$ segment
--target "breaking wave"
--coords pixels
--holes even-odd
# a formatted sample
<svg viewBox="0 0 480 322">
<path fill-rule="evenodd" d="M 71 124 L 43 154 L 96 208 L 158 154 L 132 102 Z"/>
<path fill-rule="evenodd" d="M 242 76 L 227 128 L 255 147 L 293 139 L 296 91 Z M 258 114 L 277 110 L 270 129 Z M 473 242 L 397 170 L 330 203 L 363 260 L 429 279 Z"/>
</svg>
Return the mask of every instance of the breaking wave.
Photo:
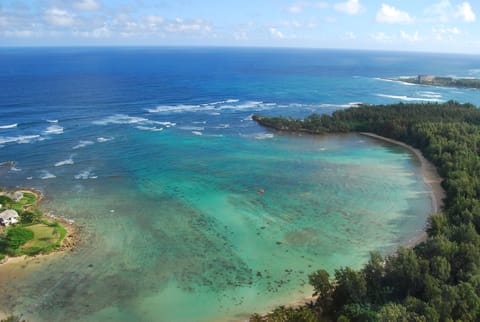
<svg viewBox="0 0 480 322">
<path fill-rule="evenodd" d="M 72 149 L 79 149 L 87 146 L 92 145 L 95 143 L 92 141 L 84 140 L 86 141 L 80 140 L 78 144 L 73 147 Z"/>
<path fill-rule="evenodd" d="M 44 134 L 62 134 L 64 132 L 64 128 L 58 125 L 50 125 L 44 132 Z"/>
<path fill-rule="evenodd" d="M 66 165 L 72 165 L 74 164 L 73 157 L 74 156 L 70 156 L 70 158 L 62 161 L 57 162 L 57 163 L 53 166 L 58 167 Z"/>
<path fill-rule="evenodd" d="M 443 100 L 439 98 L 435 98 L 417 97 L 411 97 L 400 95 L 393 95 L 381 94 L 377 94 L 375 95 L 379 97 L 395 99 L 403 101 L 414 101 L 433 102 L 442 102 Z"/>
<path fill-rule="evenodd" d="M 40 179 L 44 180 L 49 179 L 56 178 L 56 175 L 53 174 L 46 170 L 42 170 L 41 172 Z"/>
<path fill-rule="evenodd" d="M 97 140 L 97 142 L 102 143 L 110 141 L 114 139 L 113 137 L 98 137 Z"/>
<path fill-rule="evenodd" d="M 41 140 L 41 136 L 39 135 L 24 135 L 26 136 L 8 137 L 1 137 L 0 135 L 0 144 L 11 143 L 25 144 Z"/>
<path fill-rule="evenodd" d="M 94 175 L 93 174 L 91 169 L 88 169 L 81 172 L 74 176 L 75 179 L 79 180 L 96 179 L 99 177 Z"/>
<path fill-rule="evenodd" d="M 136 128 L 140 130 L 145 131 L 158 132 L 163 131 L 163 128 L 152 127 L 142 126 L 137 126 Z"/>
<path fill-rule="evenodd" d="M 18 125 L 18 123 L 14 123 L 14 124 L 5 125 L 1 125 L 0 128 L 1 129 L 7 129 L 16 128 Z"/>
</svg>

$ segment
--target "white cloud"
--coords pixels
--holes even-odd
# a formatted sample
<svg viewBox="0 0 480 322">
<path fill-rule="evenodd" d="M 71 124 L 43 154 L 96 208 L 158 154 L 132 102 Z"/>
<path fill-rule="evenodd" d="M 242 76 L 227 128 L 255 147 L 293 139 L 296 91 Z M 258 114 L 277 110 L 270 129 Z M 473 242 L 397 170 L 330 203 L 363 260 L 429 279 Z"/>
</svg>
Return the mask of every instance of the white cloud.
<svg viewBox="0 0 480 322">
<path fill-rule="evenodd" d="M 6 27 L 8 24 L 8 18 L 5 16 L 0 16 L 0 27 Z"/>
<path fill-rule="evenodd" d="M 457 10 L 454 17 L 462 19 L 465 22 L 475 22 L 476 20 L 476 15 L 471 6 L 469 2 L 463 2 L 462 4 L 457 6 Z"/>
<path fill-rule="evenodd" d="M 317 2 L 312 5 L 312 6 L 316 8 L 323 9 L 329 8 L 329 6 L 328 2 Z"/>
<path fill-rule="evenodd" d="M 302 1 L 295 3 L 286 9 L 288 10 L 287 11 L 293 14 L 299 14 L 303 12 L 304 12 L 305 8 L 325 9 L 329 7 L 329 3 L 321 1 L 319 2 L 315 2 Z"/>
<path fill-rule="evenodd" d="M 334 9 L 340 12 L 351 15 L 356 15 L 362 12 L 364 9 L 359 0 L 347 0 L 349 1 L 334 4 Z"/>
<path fill-rule="evenodd" d="M 349 31 L 351 32 L 345 32 L 345 39 L 349 40 L 353 40 L 357 38 L 355 34 L 356 33 Z"/>
<path fill-rule="evenodd" d="M 237 31 L 239 32 L 235 32 L 233 35 L 235 39 L 236 40 L 241 41 L 245 41 L 249 40 L 248 33 L 245 31 Z"/>
<path fill-rule="evenodd" d="M 65 10 L 60 9 L 56 8 L 51 8 L 46 11 L 44 17 L 47 22 L 52 25 L 57 26 L 65 27 L 72 26 L 75 22 L 74 16 Z"/>
<path fill-rule="evenodd" d="M 144 22 L 149 30 L 154 31 L 158 30 L 158 29 L 164 22 L 165 21 L 163 17 L 154 15 L 150 15 L 143 18 Z"/>
<path fill-rule="evenodd" d="M 372 39 L 378 42 L 390 42 L 395 38 L 383 32 L 378 32 L 370 35 L 371 39 Z"/>
<path fill-rule="evenodd" d="M 289 12 L 295 14 L 303 12 L 303 7 L 299 5 L 293 5 L 288 8 L 288 10 Z"/>
<path fill-rule="evenodd" d="M 437 33 L 448 34 L 453 34 L 457 35 L 461 33 L 459 29 L 456 27 L 452 28 L 433 28 L 433 31 Z"/>
<path fill-rule="evenodd" d="M 285 36 L 282 32 L 277 29 L 273 27 L 272 26 L 269 30 L 271 35 L 275 38 L 280 39 L 286 38 L 285 37 Z"/>
<path fill-rule="evenodd" d="M 419 33 L 418 31 L 412 34 L 408 34 L 408 33 L 402 30 L 400 33 L 401 39 L 411 42 L 416 42 L 420 40 Z"/>
<path fill-rule="evenodd" d="M 37 36 L 39 36 L 40 35 L 36 33 L 31 30 L 18 30 L 10 31 L 8 30 L 3 32 L 3 35 L 7 37 L 20 38 L 29 38 Z"/>
<path fill-rule="evenodd" d="M 86 38 L 98 38 L 96 39 L 104 38 L 108 38 L 112 36 L 112 32 L 105 24 L 105 26 L 98 28 L 96 28 L 90 31 L 77 31 L 73 33 L 74 36 Z"/>
<path fill-rule="evenodd" d="M 452 40 L 454 39 L 454 37 L 461 34 L 461 32 L 457 27 L 449 28 L 440 27 L 438 28 L 432 28 L 432 31 L 434 35 L 435 39 L 441 41 L 445 39 Z"/>
<path fill-rule="evenodd" d="M 82 0 L 75 2 L 73 5 L 74 8 L 81 10 L 89 11 L 93 11 L 97 10 L 101 7 L 99 3 L 95 0 Z"/>
<path fill-rule="evenodd" d="M 427 15 L 433 17 L 434 22 L 435 21 L 444 23 L 449 21 L 450 19 L 451 4 L 449 0 L 442 0 L 439 2 L 434 4 L 426 9 L 425 12 Z"/>
<path fill-rule="evenodd" d="M 414 19 L 410 16 L 408 12 L 402 11 L 392 6 L 383 3 L 381 8 L 378 12 L 376 16 L 376 21 L 381 23 L 396 24 L 401 24 L 412 23 Z"/>
<path fill-rule="evenodd" d="M 444 23 L 446 23 L 452 20 L 461 20 L 465 22 L 476 22 L 476 15 L 472 7 L 469 2 L 464 2 L 454 7 L 449 0 L 442 0 L 439 2 L 434 4 L 425 10 L 426 14 L 431 17 L 429 21 Z"/>
<path fill-rule="evenodd" d="M 176 18 L 176 19 L 166 24 L 164 28 L 165 31 L 171 33 L 209 33 L 212 29 L 209 23 L 203 19 L 185 20 L 181 18 Z"/>
</svg>

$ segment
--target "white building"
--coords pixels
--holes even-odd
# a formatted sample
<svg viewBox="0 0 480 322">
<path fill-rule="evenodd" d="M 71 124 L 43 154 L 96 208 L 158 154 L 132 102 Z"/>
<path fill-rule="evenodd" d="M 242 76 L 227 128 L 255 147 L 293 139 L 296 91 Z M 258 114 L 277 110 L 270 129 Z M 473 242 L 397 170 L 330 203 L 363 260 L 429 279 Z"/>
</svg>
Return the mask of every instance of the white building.
<svg viewBox="0 0 480 322">
<path fill-rule="evenodd" d="M 14 210 L 8 209 L 10 210 L 6 210 L 0 213 L 0 224 L 4 226 L 8 226 L 12 224 L 15 224 L 19 222 L 20 218 L 19 214 Z"/>
</svg>

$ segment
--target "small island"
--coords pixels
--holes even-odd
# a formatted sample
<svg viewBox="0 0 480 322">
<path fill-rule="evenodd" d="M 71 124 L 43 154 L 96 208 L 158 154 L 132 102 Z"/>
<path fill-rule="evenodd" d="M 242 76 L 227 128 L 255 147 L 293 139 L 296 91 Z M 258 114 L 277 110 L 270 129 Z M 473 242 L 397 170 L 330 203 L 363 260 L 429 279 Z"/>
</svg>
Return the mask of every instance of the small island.
<svg viewBox="0 0 480 322">
<path fill-rule="evenodd" d="M 446 87 L 467 88 L 480 89 L 480 79 L 476 78 L 463 78 L 447 77 L 428 75 L 419 75 L 416 77 L 411 77 L 393 78 L 388 80 L 400 81 L 412 84 Z"/>
<path fill-rule="evenodd" d="M 68 222 L 51 217 L 40 210 L 38 206 L 42 198 L 42 194 L 37 191 L 29 189 L 20 189 L 11 191 L 5 190 L 0 191 L 0 263 L 6 262 L 8 257 L 31 256 L 50 253 L 54 251 L 62 250 L 71 248 L 74 244 L 73 240 L 76 231 L 75 227 Z"/>
</svg>

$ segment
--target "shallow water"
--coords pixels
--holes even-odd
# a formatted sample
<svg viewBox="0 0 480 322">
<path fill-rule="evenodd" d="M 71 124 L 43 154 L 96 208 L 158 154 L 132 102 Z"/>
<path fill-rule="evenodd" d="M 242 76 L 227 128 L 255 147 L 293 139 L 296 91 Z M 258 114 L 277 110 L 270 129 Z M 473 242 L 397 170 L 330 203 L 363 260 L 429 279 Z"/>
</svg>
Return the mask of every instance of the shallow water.
<svg viewBox="0 0 480 322">
<path fill-rule="evenodd" d="M 83 229 L 84 242 L 74 252 L 36 267 L 29 277 L 3 286 L 3 291 L 15 294 L 15 311 L 41 321 L 60 321 L 66 316 L 73 320 L 92 321 L 208 321 L 239 316 L 258 311 L 263 312 L 273 305 L 299 299 L 311 294 L 306 282 L 311 271 L 321 267 L 331 270 L 346 265 L 357 267 L 367 259 L 370 251 L 391 252 L 398 244 L 405 244 L 421 231 L 430 208 L 428 189 L 423 183 L 415 157 L 405 150 L 354 134 L 314 137 L 278 136 L 267 142 L 249 138 L 187 138 L 179 145 L 170 140 L 134 135 L 129 138 L 132 150 L 128 158 L 122 159 L 114 148 L 112 158 L 125 162 L 130 172 L 126 175 L 72 181 L 70 176 L 58 176 L 42 189 L 48 194 L 43 208 L 75 220 Z M 134 148 L 136 140 L 142 140 L 142 146 L 151 145 L 148 150 Z M 193 149 L 202 153 L 189 154 Z M 99 165 L 97 172 L 104 173 Z"/>
<path fill-rule="evenodd" d="M 74 252 L 44 258 L 26 266 L 18 263 L 19 277 L 5 282 L 6 268 L 0 268 L 0 309 L 22 314 L 31 321 L 202 321 L 241 319 L 254 312 L 264 312 L 274 306 L 311 296 L 307 275 L 317 268 L 360 267 L 374 249 L 388 255 L 399 245 L 405 245 L 423 230 L 431 205 L 428 189 L 421 178 L 418 161 L 407 150 L 358 135 L 298 136 L 272 132 L 251 121 L 251 114 L 305 116 L 312 112 L 327 113 L 351 106 L 353 102 L 388 103 L 410 99 L 437 101 L 452 99 L 480 103 L 478 91 L 412 86 L 379 79 L 410 74 L 473 75 L 480 60 L 475 56 L 333 51 L 250 49 L 135 49 L 50 48 L 44 49 L 0 49 L 0 161 L 16 160 L 15 168 L 0 167 L 0 186 L 30 186 L 45 193 L 44 210 L 73 220 L 82 228 L 82 241 Z"/>
</svg>

